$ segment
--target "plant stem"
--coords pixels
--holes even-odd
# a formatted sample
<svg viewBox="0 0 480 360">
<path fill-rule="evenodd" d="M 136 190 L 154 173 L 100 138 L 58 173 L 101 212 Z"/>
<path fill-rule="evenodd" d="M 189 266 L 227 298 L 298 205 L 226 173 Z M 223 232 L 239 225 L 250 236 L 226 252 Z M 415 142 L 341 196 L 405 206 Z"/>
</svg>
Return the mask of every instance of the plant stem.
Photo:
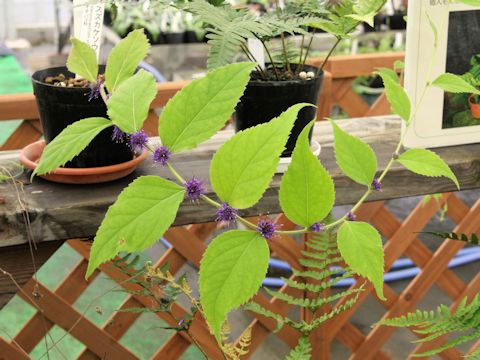
<svg viewBox="0 0 480 360">
<path fill-rule="evenodd" d="M 305 55 L 303 60 L 301 64 L 301 70 L 299 71 L 302 71 L 304 67 L 307 60 L 310 49 L 313 42 L 313 41 L 315 34 L 316 30 L 315 28 L 310 38 L 309 43 L 305 52 Z"/>
<path fill-rule="evenodd" d="M 295 72 L 297 74 L 302 71 L 301 66 L 303 55 L 303 51 L 305 39 L 305 37 L 302 33 L 302 38 L 300 48 L 299 60 L 298 58 L 299 63 Z"/>
<path fill-rule="evenodd" d="M 270 62 L 273 68 L 275 76 L 277 81 L 280 81 L 280 78 L 277 69 L 270 52 L 268 48 L 265 43 L 261 40 L 259 39 L 261 42 L 266 52 Z"/>
<path fill-rule="evenodd" d="M 343 39 L 342 37 L 338 36 L 337 35 L 337 39 L 335 43 L 323 61 L 321 66 L 318 68 L 316 76 L 319 76 L 322 72 L 327 62 L 332 55 L 334 51 Z"/>
<path fill-rule="evenodd" d="M 242 50 L 252 62 L 256 63 L 256 67 L 259 72 L 266 81 L 268 78 L 268 77 L 266 73 L 259 64 L 258 62 L 254 56 L 250 51 L 248 48 L 248 47 L 243 44 L 242 43 L 241 49 L 242 47 Z"/>
</svg>

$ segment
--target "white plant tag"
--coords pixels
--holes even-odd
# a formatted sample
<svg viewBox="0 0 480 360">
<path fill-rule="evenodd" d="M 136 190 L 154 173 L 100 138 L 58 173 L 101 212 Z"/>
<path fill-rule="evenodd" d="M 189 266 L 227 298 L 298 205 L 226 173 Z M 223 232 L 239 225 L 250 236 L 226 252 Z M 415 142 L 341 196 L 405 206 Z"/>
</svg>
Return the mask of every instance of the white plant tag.
<svg viewBox="0 0 480 360">
<path fill-rule="evenodd" d="M 105 0 L 73 0 L 74 26 L 74 37 L 90 45 L 96 52 L 98 61 L 99 58 L 100 50 L 102 37 L 101 37 L 103 26 L 103 22 L 105 6 Z"/>
<path fill-rule="evenodd" d="M 258 63 L 261 68 L 264 69 L 265 67 L 265 58 L 264 49 L 261 41 L 257 39 L 251 38 L 249 38 L 247 44 L 248 44 L 248 48 L 250 52 Z"/>
</svg>

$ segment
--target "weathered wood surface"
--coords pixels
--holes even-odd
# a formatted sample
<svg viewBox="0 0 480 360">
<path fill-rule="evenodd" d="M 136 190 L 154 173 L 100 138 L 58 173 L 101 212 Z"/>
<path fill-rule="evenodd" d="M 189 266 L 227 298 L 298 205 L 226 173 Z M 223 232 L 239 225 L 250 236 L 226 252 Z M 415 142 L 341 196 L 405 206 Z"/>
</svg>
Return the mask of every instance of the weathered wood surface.
<svg viewBox="0 0 480 360">
<path fill-rule="evenodd" d="M 38 179 L 29 184 L 29 174 L 25 174 L 22 179 L 25 183 L 21 197 L 29 214 L 35 242 L 92 236 L 98 227 L 109 205 L 113 203 L 120 191 L 136 177 L 149 174 L 161 175 L 172 180 L 168 171 L 148 160 L 144 163 L 130 176 L 119 181 L 91 186 L 77 186 L 57 184 Z M 398 140 L 400 131 L 400 120 L 392 116 L 383 117 L 342 120 L 338 124 L 349 132 L 359 136 L 371 144 L 375 150 L 379 159 L 379 172 L 383 169 L 391 155 Z M 394 166 L 384 181 L 384 192 L 375 192 L 369 200 L 380 200 L 435 193 L 455 191 L 455 185 L 445 178 L 426 178 L 413 174 L 400 166 Z M 326 122 L 316 123 L 314 138 L 322 144 L 321 160 L 336 181 L 336 205 L 353 204 L 363 193 L 365 188 L 354 183 L 342 174 L 335 163 L 332 145 L 333 136 L 330 125 Z M 9 246 L 27 242 L 25 225 L 22 219 L 22 211 L 12 186 L 4 183 L 0 188 L 0 246 Z M 480 144 L 460 146 L 436 149 L 435 151 L 444 158 L 456 174 L 463 189 L 480 188 Z M 232 135 L 232 131 L 226 129 L 194 151 L 173 156 L 173 161 L 178 171 L 186 177 L 194 176 L 206 180 L 206 189 L 211 192 L 208 176 L 210 160 L 216 148 Z M 206 222 L 214 219 L 215 213 L 209 204 L 202 203 L 183 202 L 174 225 Z M 254 207 L 242 213 L 247 216 L 280 212 L 278 200 L 279 183 L 281 178 L 277 175 L 261 201 Z M 17 161 L 18 152 L 8 152 L 0 155 L 0 165 L 9 166 L 9 161 Z"/>
</svg>

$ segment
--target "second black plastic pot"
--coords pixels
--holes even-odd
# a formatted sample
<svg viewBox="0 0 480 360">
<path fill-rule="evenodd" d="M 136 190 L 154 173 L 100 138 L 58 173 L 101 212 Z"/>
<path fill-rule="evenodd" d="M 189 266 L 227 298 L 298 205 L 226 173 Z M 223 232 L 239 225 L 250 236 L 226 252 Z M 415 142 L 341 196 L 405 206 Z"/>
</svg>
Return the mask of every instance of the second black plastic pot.
<svg viewBox="0 0 480 360">
<path fill-rule="evenodd" d="M 237 132 L 269 121 L 279 115 L 293 105 L 300 103 L 304 103 L 317 104 L 323 78 L 323 72 L 320 76 L 307 80 L 268 81 L 256 80 L 251 80 L 248 84 L 245 91 L 236 108 L 234 115 L 235 128 Z M 305 126 L 316 118 L 316 108 L 312 107 L 305 107 L 299 113 L 286 146 L 286 150 L 282 153 L 282 157 L 290 157 L 295 146 L 298 137 Z M 312 71 L 316 73 L 317 69 L 311 66 L 305 66 L 304 71 Z M 312 132 L 308 135 L 311 141 Z"/>
<path fill-rule="evenodd" d="M 44 83 L 45 78 L 49 76 L 56 76 L 61 73 L 68 77 L 76 76 L 63 67 L 56 67 L 35 72 L 32 77 L 32 82 L 44 135 L 47 144 L 63 131 L 69 125 L 80 120 L 92 117 L 103 117 L 108 118 L 106 106 L 100 98 L 89 101 L 88 96 L 89 89 L 57 86 Z M 65 167 L 82 168 L 106 166 L 122 163 L 131 160 L 134 155 L 126 143 L 118 143 L 112 140 L 113 127 L 109 127 L 96 136 L 90 144 L 77 156 L 65 165 Z M 100 67 L 100 72 L 104 72 L 104 67 Z"/>
</svg>

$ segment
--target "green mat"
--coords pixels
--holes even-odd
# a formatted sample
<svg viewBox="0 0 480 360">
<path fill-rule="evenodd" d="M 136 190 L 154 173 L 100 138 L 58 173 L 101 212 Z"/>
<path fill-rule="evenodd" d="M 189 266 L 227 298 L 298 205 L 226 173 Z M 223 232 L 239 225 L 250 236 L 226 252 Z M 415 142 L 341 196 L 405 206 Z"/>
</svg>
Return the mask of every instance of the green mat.
<svg viewBox="0 0 480 360">
<path fill-rule="evenodd" d="M 0 56 L 0 95 L 4 94 L 27 93 L 32 92 L 32 85 L 29 77 L 14 56 Z M 0 122 L 0 144 L 3 144 L 13 131 L 19 126 L 20 122 L 19 120 L 14 120 L 12 121 L 4 121 Z"/>
</svg>

